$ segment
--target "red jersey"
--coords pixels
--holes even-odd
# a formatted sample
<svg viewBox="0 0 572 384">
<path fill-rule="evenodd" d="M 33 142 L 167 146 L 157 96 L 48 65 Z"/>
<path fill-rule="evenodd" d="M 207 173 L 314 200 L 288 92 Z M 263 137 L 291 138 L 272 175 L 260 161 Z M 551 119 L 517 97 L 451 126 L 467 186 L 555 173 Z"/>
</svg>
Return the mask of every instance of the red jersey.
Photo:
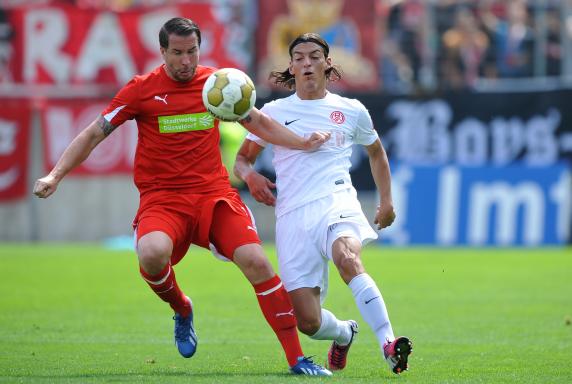
<svg viewBox="0 0 572 384">
<path fill-rule="evenodd" d="M 193 79 L 188 82 L 178 82 L 168 77 L 162 64 L 150 73 L 135 77 L 119 91 L 102 114 L 106 120 L 116 127 L 129 119 L 135 119 L 138 127 L 138 140 L 134 165 L 134 181 L 141 194 L 148 191 L 162 189 L 180 189 L 193 193 L 207 193 L 230 188 L 228 174 L 222 163 L 219 145 L 220 137 L 218 123 L 206 110 L 202 101 L 202 88 L 207 78 L 216 69 L 198 65 Z"/>
</svg>

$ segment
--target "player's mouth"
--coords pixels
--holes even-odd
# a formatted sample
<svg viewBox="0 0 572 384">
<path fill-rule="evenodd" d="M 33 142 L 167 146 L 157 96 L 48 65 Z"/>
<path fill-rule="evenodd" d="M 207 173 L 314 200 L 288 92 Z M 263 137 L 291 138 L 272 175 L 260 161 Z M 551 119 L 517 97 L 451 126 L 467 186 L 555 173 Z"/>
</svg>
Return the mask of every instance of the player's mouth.
<svg viewBox="0 0 572 384">
<path fill-rule="evenodd" d="M 191 77 L 193 75 L 193 71 L 192 69 L 188 69 L 186 70 L 180 70 L 179 72 L 179 76 L 185 78 Z"/>
<path fill-rule="evenodd" d="M 313 72 L 307 71 L 308 72 L 304 72 L 303 75 L 308 77 L 313 75 Z"/>
</svg>

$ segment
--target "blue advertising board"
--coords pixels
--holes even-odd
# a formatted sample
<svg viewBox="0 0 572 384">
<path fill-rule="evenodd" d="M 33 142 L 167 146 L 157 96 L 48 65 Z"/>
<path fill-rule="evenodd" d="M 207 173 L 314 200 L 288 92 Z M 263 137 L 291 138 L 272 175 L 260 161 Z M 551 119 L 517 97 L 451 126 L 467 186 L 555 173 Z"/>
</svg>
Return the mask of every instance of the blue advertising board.
<svg viewBox="0 0 572 384">
<path fill-rule="evenodd" d="M 569 167 L 565 162 L 540 168 L 527 165 L 464 167 L 454 165 L 444 166 L 430 166 L 392 165 L 393 181 L 392 185 L 397 218 L 392 226 L 381 232 L 381 242 L 399 245 L 416 244 L 430 244 L 448 246 L 464 245 L 479 246 L 533 246 L 565 244 L 568 240 L 570 233 L 571 201 L 571 177 Z"/>
<path fill-rule="evenodd" d="M 483 93 L 447 93 L 436 95 L 403 96 L 393 95 L 354 95 L 369 111 L 392 165 L 393 196 L 397 214 L 396 223 L 381 232 L 382 242 L 398 245 L 481 246 L 527 246 L 564 245 L 572 242 L 570 226 L 572 215 L 572 187 L 570 163 L 572 159 L 572 110 L 569 106 L 572 90 L 563 89 L 543 92 Z M 372 177 L 368 156 L 363 146 L 355 146 L 350 170 L 353 184 L 359 191 L 374 191 L 376 186 Z M 273 172 L 270 159 L 265 159 L 267 166 L 260 167 L 272 180 Z M 281 96 L 271 95 L 269 99 Z"/>
</svg>

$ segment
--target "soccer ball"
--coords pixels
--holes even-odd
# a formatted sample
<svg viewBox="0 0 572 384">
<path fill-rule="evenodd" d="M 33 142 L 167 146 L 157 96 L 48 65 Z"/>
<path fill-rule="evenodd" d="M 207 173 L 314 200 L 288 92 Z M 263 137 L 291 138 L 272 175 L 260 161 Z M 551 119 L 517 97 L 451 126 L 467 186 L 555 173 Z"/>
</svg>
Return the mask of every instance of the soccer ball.
<svg viewBox="0 0 572 384">
<path fill-rule="evenodd" d="M 223 68 L 216 71 L 209 76 L 204 85 L 202 92 L 203 103 L 208 111 L 216 118 L 223 121 L 237 121 L 246 117 L 254 106 L 256 99 L 256 93 L 254 85 L 251 79 L 243 72 L 234 68 Z"/>
</svg>

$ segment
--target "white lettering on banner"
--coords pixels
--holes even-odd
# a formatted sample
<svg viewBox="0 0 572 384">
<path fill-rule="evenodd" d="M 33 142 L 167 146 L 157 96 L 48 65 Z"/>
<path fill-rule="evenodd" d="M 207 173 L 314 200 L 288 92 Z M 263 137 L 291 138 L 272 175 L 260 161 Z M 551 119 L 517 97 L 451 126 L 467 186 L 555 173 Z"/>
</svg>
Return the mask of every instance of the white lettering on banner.
<svg viewBox="0 0 572 384">
<path fill-rule="evenodd" d="M 559 148 L 556 136 L 556 130 L 560 122 L 561 118 L 560 112 L 552 108 L 548 112 L 546 117 L 537 115 L 532 117 L 527 124 L 526 137 L 528 150 L 525 156 L 525 161 L 532 165 L 547 165 L 555 163 L 558 159 L 559 155 Z"/>
<path fill-rule="evenodd" d="M 66 148 L 76 135 L 76 131 L 74 127 L 72 115 L 70 110 L 66 108 L 56 107 L 50 107 L 45 111 L 46 121 L 47 143 L 49 164 L 47 165 L 50 169 L 57 161 Z"/>
<path fill-rule="evenodd" d="M 450 245 L 455 244 L 458 240 L 459 216 L 461 185 L 461 178 L 460 171 L 455 167 L 444 167 L 439 174 L 438 190 L 436 238 L 437 243 L 445 245 Z"/>
<path fill-rule="evenodd" d="M 468 118 L 457 125 L 455 137 L 455 145 L 458 163 L 461 165 L 470 165 L 468 166 L 482 165 L 483 160 L 487 158 L 488 141 L 486 126 L 481 122 L 474 118 Z"/>
<path fill-rule="evenodd" d="M 559 146 L 556 132 L 561 120 L 561 116 L 558 110 L 551 108 L 548 111 L 546 116 L 535 115 L 527 122 L 523 122 L 521 118 L 515 117 L 508 119 L 496 118 L 491 122 L 492 134 L 492 158 L 493 162 L 503 165 L 509 163 L 515 159 L 522 151 L 526 151 L 523 158 L 526 163 L 533 165 L 549 165 L 554 163 L 558 160 L 559 154 Z"/>
<path fill-rule="evenodd" d="M 136 70 L 135 66 L 130 55 L 125 53 L 130 51 L 123 32 L 119 24 L 117 16 L 112 13 L 99 13 L 96 17 L 90 29 L 78 58 L 76 69 L 77 69 L 77 80 L 89 82 L 95 81 L 99 71 L 103 68 L 113 68 L 119 81 L 123 83 L 131 79 Z"/>
<path fill-rule="evenodd" d="M 545 203 L 542 189 L 538 184 L 531 182 L 523 182 L 513 186 L 504 182 L 482 183 L 473 184 L 469 194 L 469 205 L 468 242 L 474 245 L 483 245 L 487 242 L 489 217 L 493 209 L 496 209 L 496 216 L 497 242 L 501 245 L 512 245 L 515 241 L 517 228 L 519 207 L 523 209 L 523 243 L 527 245 L 539 245 L 543 237 L 543 230 Z"/>
<path fill-rule="evenodd" d="M 243 67 L 248 65 L 246 49 L 241 55 L 230 55 L 222 41 L 232 44 L 238 40 L 247 42 L 251 29 L 241 24 L 237 24 L 243 35 L 227 37 L 237 30 L 229 24 L 215 18 L 214 13 L 218 7 L 227 8 L 210 2 L 202 1 L 191 4 L 179 4 L 157 8 L 139 9 L 126 13 L 117 13 L 94 10 L 78 9 L 55 4 L 39 8 L 23 8 L 16 13 L 22 17 L 22 22 L 14 26 L 16 35 L 23 38 L 14 42 L 15 63 L 22 63 L 14 68 L 14 80 L 19 83 L 54 85 L 113 85 L 120 87 L 138 73 L 146 73 L 162 63 L 157 34 L 164 21 L 180 14 L 190 14 L 202 27 L 201 61 L 203 65 Z"/>
<path fill-rule="evenodd" d="M 493 117 L 490 122 L 483 122 L 474 117 L 467 117 L 451 128 L 453 112 L 450 105 L 442 100 L 433 100 L 426 102 L 418 102 L 399 100 L 390 104 L 387 110 L 388 117 L 397 121 L 384 138 L 385 144 L 392 148 L 392 158 L 405 161 L 411 164 L 436 165 L 453 161 L 462 165 L 484 165 L 490 162 L 496 165 L 504 165 L 521 158 L 528 164 L 537 166 L 553 164 L 559 159 L 561 149 L 564 153 L 572 144 L 567 144 L 572 139 L 565 135 L 558 137 L 557 130 L 561 122 L 561 114 L 556 108 L 549 108 L 545 115 L 535 114 L 527 122 L 518 117 Z"/>
<path fill-rule="evenodd" d="M 564 242 L 567 240 L 570 233 L 570 226 L 571 222 L 570 218 L 572 214 L 572 198 L 571 194 L 572 180 L 570 173 L 566 172 L 561 175 L 561 176 L 558 182 L 550 188 L 550 198 L 558 205 L 557 216 L 557 230 L 556 230 L 558 239 Z"/>
<path fill-rule="evenodd" d="M 17 125 L 11 121 L 0 119 L 0 156 L 8 156 L 14 153 L 17 146 L 16 137 L 18 129 Z M 18 165 L 16 164 L 7 170 L 0 172 L 0 192 L 9 188 L 18 180 L 20 174 Z"/>
<path fill-rule="evenodd" d="M 410 239 L 410 235 L 406 229 L 407 225 L 408 207 L 409 202 L 408 195 L 409 182 L 414 178 L 413 171 L 407 166 L 403 166 L 397 168 L 393 173 L 391 183 L 392 193 L 395 212 L 397 212 L 396 218 L 392 225 L 383 229 L 380 236 L 391 241 L 393 243 L 399 245 L 404 245 L 409 243 Z"/>
<path fill-rule="evenodd" d="M 214 47 L 213 41 L 215 40 L 215 36 L 213 32 L 209 29 L 201 29 L 201 41 L 202 39 L 201 48 L 201 56 L 210 56 Z M 214 66 L 210 61 L 209 63 L 210 66 Z"/>
<path fill-rule="evenodd" d="M 546 244 L 563 244 L 569 240 L 571 230 L 572 204 L 572 173 L 562 164 L 541 169 L 528 166 L 507 167 L 506 172 L 496 167 L 459 167 L 454 165 L 442 167 L 409 166 L 402 164 L 393 168 L 392 189 L 397 217 L 393 225 L 383 230 L 380 239 L 397 245 L 418 244 L 434 244 L 444 246 L 464 245 L 481 246 L 493 245 L 504 246 L 538 246 Z"/>
<path fill-rule="evenodd" d="M 145 64 L 143 72 L 145 73 L 150 71 L 162 63 L 163 60 L 160 54 L 157 43 L 158 36 L 158 32 L 166 20 L 168 20 L 179 15 L 179 13 L 176 8 L 162 8 L 157 11 L 144 14 L 141 18 L 138 27 L 138 32 L 141 43 L 150 52 L 156 52 L 155 58 L 147 61 Z M 201 46 L 201 55 L 203 54 L 202 49 L 202 43 Z"/>
<path fill-rule="evenodd" d="M 570 132 L 565 132 L 560 135 L 559 139 L 560 143 L 560 150 L 563 152 L 572 152 L 572 133 Z"/>
<path fill-rule="evenodd" d="M 104 172 L 117 166 L 125 159 L 124 150 L 126 146 L 124 142 L 124 135 L 120 133 L 124 128 L 123 126 L 116 130 L 95 148 L 88 158 L 84 161 L 83 166 L 87 169 L 96 172 Z M 76 127 L 85 127 L 91 123 L 94 119 L 103 109 L 103 105 L 95 105 L 82 109 L 77 119 L 74 123 Z"/>
<path fill-rule="evenodd" d="M 4 172 L 0 172 L 0 191 L 2 191 L 6 190 L 12 186 L 18 179 L 20 176 L 19 167 L 16 165 Z"/>
<path fill-rule="evenodd" d="M 492 146 L 491 159 L 492 163 L 499 165 L 505 165 L 513 161 L 519 154 L 524 147 L 524 126 L 520 118 L 514 117 L 509 119 L 499 118 L 494 118 L 490 123 L 492 139 Z"/>
<path fill-rule="evenodd" d="M 77 119 L 73 118 L 73 108 L 49 107 L 46 111 L 46 129 L 48 133 L 49 156 L 50 162 L 49 166 L 53 166 L 57 161 L 65 149 L 77 134 L 94 120 L 103 109 L 104 105 L 98 104 L 82 109 Z M 81 164 L 86 170 L 99 173 L 103 173 L 123 164 L 132 164 L 137 141 L 137 130 L 134 121 L 127 121 L 94 149 L 88 158 Z"/>
<path fill-rule="evenodd" d="M 18 132 L 18 126 L 12 121 L 0 119 L 0 156 L 8 156 L 13 154 L 16 150 L 17 143 L 16 140 L 16 136 Z M 7 170 L 0 172 L 0 191 L 3 191 L 11 187 L 17 181 L 20 176 L 20 170 L 17 163 Z"/>
<path fill-rule="evenodd" d="M 68 27 L 68 22 L 65 13 L 56 9 L 37 9 L 25 13 L 24 53 L 24 81 L 30 83 L 36 82 L 38 75 L 38 67 L 42 67 L 53 78 L 55 82 L 64 83 L 69 80 L 70 70 L 72 63 L 71 58 L 61 50 L 69 34 Z"/>
<path fill-rule="evenodd" d="M 16 149 L 16 137 L 18 129 L 17 125 L 11 121 L 0 119 L 0 156 L 7 156 L 13 153 Z"/>
<path fill-rule="evenodd" d="M 397 158 L 414 164 L 439 164 L 447 161 L 451 155 L 450 135 L 448 129 L 452 116 L 451 108 L 445 101 L 437 100 L 421 103 L 400 100 L 393 103 L 388 107 L 387 112 L 391 118 L 397 120 L 397 124 L 392 130 L 390 137 L 395 145 Z"/>
</svg>

